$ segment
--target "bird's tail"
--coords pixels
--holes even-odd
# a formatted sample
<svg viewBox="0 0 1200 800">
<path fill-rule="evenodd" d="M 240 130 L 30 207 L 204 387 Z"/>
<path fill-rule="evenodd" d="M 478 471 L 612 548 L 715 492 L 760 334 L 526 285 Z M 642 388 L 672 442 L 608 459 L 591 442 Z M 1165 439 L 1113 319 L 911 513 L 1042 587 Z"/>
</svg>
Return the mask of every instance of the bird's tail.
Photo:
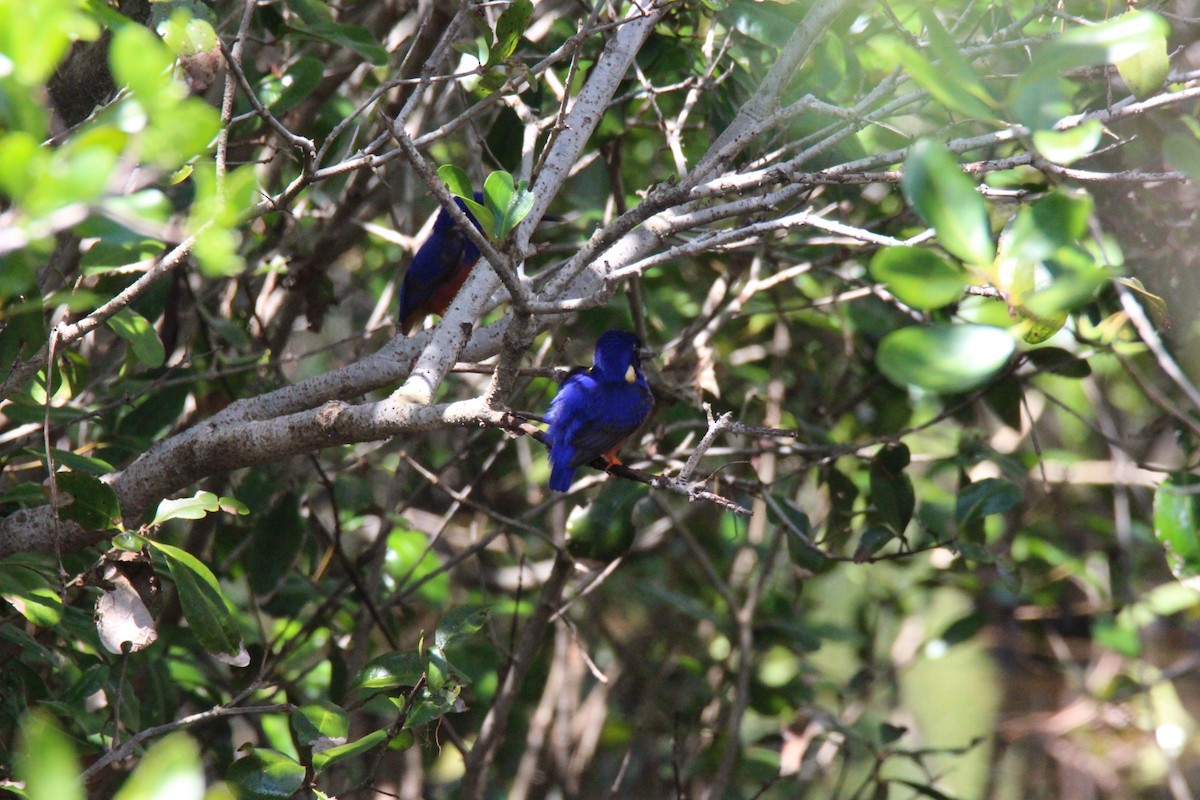
<svg viewBox="0 0 1200 800">
<path fill-rule="evenodd" d="M 554 491 L 565 492 L 569 490 L 574 477 L 575 469 L 564 465 L 552 465 L 552 469 L 549 481 L 549 488 Z"/>
</svg>

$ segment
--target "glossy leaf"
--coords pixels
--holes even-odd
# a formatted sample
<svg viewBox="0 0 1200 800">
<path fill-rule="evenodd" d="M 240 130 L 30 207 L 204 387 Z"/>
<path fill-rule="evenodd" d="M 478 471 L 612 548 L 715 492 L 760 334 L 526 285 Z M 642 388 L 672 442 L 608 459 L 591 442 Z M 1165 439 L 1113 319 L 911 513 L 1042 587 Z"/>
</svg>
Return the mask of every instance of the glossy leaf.
<svg viewBox="0 0 1200 800">
<path fill-rule="evenodd" d="M 910 455 L 906 444 L 886 445 L 874 458 L 869 471 L 870 489 L 870 502 L 874 519 L 884 524 L 896 534 L 903 534 L 912 518 L 916 502 L 912 480 L 904 471 L 909 462 Z"/>
<path fill-rule="evenodd" d="M 966 273 L 959 267 L 948 262 L 929 249 L 920 247 L 886 247 L 879 250 L 869 263 L 872 277 L 885 284 L 889 291 L 905 304 L 917 309 L 933 309 L 940 308 L 962 297 L 963 291 L 969 283 Z"/>
<path fill-rule="evenodd" d="M 248 753 L 231 764 L 226 773 L 226 780 L 234 786 L 241 800 L 271 800 L 289 798 L 304 784 L 306 772 L 303 766 L 282 753 L 267 748 L 251 748 Z"/>
<path fill-rule="evenodd" d="M 1163 156 L 1170 168 L 1181 172 L 1194 181 L 1200 181 L 1200 143 L 1195 135 L 1175 133 L 1167 137 L 1163 144 Z"/>
<path fill-rule="evenodd" d="M 1187 473 L 1175 473 L 1161 483 L 1155 492 L 1154 503 L 1154 533 L 1165 552 L 1168 566 L 1175 578 L 1191 588 L 1200 589 L 1200 522 L 1200 478 Z"/>
<path fill-rule="evenodd" d="M 1015 349 L 1015 342 L 1009 334 L 1001 329 L 982 325 L 939 325 L 927 327 L 912 326 L 893 331 L 881 342 L 876 355 L 876 363 L 887 378 L 898 385 L 909 385 L 940 393 L 958 393 L 978 387 L 996 375 L 1005 365 Z"/>
<path fill-rule="evenodd" d="M 936 230 L 939 243 L 947 250 L 969 264 L 979 266 L 990 265 L 996 254 L 983 198 L 979 194 L 973 181 L 964 174 L 945 146 L 932 140 L 924 139 L 913 145 L 905 162 L 901 184 L 905 197 L 921 217 Z"/>
<path fill-rule="evenodd" d="M 509 58 L 515 51 L 520 39 L 528 25 L 533 13 L 533 4 L 528 0 L 513 0 L 501 14 L 496 26 L 495 41 L 486 60 L 485 67 L 493 67 Z"/>
<path fill-rule="evenodd" d="M 151 527 L 155 527 L 173 519 L 200 519 L 220 508 L 218 497 L 210 492 L 201 490 L 189 498 L 167 499 L 160 502 L 155 517 L 151 523 Z"/>
<path fill-rule="evenodd" d="M 1031 204 L 1021 207 L 1016 216 L 1007 250 L 1013 258 L 1029 261 L 1040 261 L 1051 257 L 1062 248 L 1075 242 L 1085 235 L 1094 204 L 1090 196 L 1083 191 L 1058 188 Z"/>
<path fill-rule="evenodd" d="M 987 516 L 1005 512 L 1017 506 L 1023 499 L 1023 493 L 1020 487 L 1006 480 L 995 478 L 987 478 L 963 486 L 959 491 L 955 509 L 956 517 L 961 525 L 969 525 Z"/>
<path fill-rule="evenodd" d="M 415 651 L 404 651 L 390 653 L 377 657 L 367 664 L 353 686 L 358 689 L 373 690 L 382 690 L 416 686 L 425 672 L 425 659 Z"/>
<path fill-rule="evenodd" d="M 1014 88 L 1016 92 L 1023 91 L 1031 84 L 1044 79 L 1060 75 L 1077 68 L 1126 61 L 1146 51 L 1155 49 L 1169 32 L 1166 22 L 1156 14 L 1146 11 L 1132 11 L 1096 25 L 1083 25 L 1072 28 L 1038 50 L 1031 65 L 1024 72 Z"/>
<path fill-rule="evenodd" d="M 12 606 L 27 620 L 34 625 L 45 627 L 57 624 L 62 617 L 63 607 L 56 580 L 52 580 L 53 571 L 38 568 L 26 560 L 21 553 L 0 561 L 0 596 Z"/>
<path fill-rule="evenodd" d="M 332 766 L 368 752 L 386 743 L 387 739 L 387 730 L 377 730 L 353 742 L 314 752 L 312 760 L 314 771 L 320 772 Z"/>
<path fill-rule="evenodd" d="M 320 741 L 344 743 L 349 731 L 349 717 L 343 708 L 329 701 L 320 701 L 299 707 L 291 716 L 291 724 L 299 744 L 310 745 Z"/>
<path fill-rule="evenodd" d="M 435 635 L 435 645 L 436 649 L 442 649 L 477 632 L 486 622 L 490 613 L 490 607 L 481 605 L 464 605 L 454 607 L 445 614 L 439 622 Z"/>
<path fill-rule="evenodd" d="M 173 546 L 151 540 L 150 545 L 164 555 L 177 588 L 182 609 L 192 631 L 203 647 L 209 652 L 237 656 L 242 650 L 241 635 L 237 624 L 230 612 L 228 604 L 215 577 L 209 568 L 188 552 Z"/>
<path fill-rule="evenodd" d="M 1026 360 L 1040 370 L 1065 377 L 1079 379 L 1088 377 L 1092 371 L 1088 361 L 1060 348 L 1054 347 L 1031 349 L 1025 356 Z"/>
<path fill-rule="evenodd" d="M 67 504 L 60 507 L 58 512 L 61 518 L 73 521 L 86 529 L 101 530 L 118 527 L 120 520 L 120 511 L 117 496 L 111 487 L 94 476 L 80 472 L 60 472 L 55 477 L 60 495 L 60 502 L 68 500 Z"/>
<path fill-rule="evenodd" d="M 1040 154 L 1048 160 L 1061 165 L 1069 165 L 1093 152 L 1100 143 L 1103 133 L 1103 125 L 1097 120 L 1089 120 L 1081 124 L 1062 130 L 1035 130 L 1032 135 L 1033 144 Z"/>
<path fill-rule="evenodd" d="M 130 349 L 134 356 L 142 365 L 150 367 L 160 366 L 165 360 L 165 351 L 156 331 L 149 321 L 130 308 L 126 307 L 107 320 L 106 324 L 130 345 Z"/>
</svg>

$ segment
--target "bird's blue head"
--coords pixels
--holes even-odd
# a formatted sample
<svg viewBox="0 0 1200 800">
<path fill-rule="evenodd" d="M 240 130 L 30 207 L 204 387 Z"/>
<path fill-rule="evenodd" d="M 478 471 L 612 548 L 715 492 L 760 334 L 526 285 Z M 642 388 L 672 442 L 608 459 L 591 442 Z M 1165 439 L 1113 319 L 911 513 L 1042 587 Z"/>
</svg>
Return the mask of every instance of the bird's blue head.
<svg viewBox="0 0 1200 800">
<path fill-rule="evenodd" d="M 644 379 L 641 372 L 642 343 L 638 336 L 630 332 L 618 330 L 609 330 L 600 336 L 596 344 L 592 372 L 602 381 L 624 381 L 631 383 Z"/>
</svg>

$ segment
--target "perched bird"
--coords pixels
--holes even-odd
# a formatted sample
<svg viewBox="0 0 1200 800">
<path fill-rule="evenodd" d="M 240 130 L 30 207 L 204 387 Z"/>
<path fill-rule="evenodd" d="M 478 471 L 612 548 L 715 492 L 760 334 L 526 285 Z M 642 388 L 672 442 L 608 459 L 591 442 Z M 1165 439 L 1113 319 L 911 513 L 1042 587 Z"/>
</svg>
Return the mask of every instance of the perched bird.
<svg viewBox="0 0 1200 800">
<path fill-rule="evenodd" d="M 480 256 L 480 251 L 443 207 L 436 216 L 432 231 L 415 254 L 401 285 L 399 310 L 400 328 L 406 335 L 429 314 L 443 314 L 459 291 Z M 477 228 L 482 229 L 462 200 L 455 198 L 457 204 Z M 474 192 L 475 200 L 482 203 L 482 193 Z"/>
<path fill-rule="evenodd" d="M 649 386 L 641 370 L 642 343 L 637 336 L 627 331 L 611 330 L 603 334 L 596 342 L 593 367 L 570 376 L 552 401 L 546 419 L 549 425 L 547 436 L 550 449 L 548 457 L 552 468 L 549 486 L 554 491 L 568 491 L 577 468 L 602 456 L 610 465 L 621 464 L 616 454 L 628 436 L 641 426 L 652 409 L 653 401 Z"/>
</svg>

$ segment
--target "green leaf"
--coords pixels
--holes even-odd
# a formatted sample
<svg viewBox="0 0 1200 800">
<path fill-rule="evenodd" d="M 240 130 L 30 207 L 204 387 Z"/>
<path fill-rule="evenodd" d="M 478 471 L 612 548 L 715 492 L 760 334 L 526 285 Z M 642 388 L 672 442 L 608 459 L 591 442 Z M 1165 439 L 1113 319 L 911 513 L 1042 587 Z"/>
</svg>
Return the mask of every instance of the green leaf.
<svg viewBox="0 0 1200 800">
<path fill-rule="evenodd" d="M 304 783 L 306 771 L 302 765 L 280 752 L 263 748 L 251 748 L 246 755 L 232 763 L 226 772 L 226 780 L 234 786 L 241 800 L 266 800 L 290 798 Z"/>
<path fill-rule="evenodd" d="M 1164 549 L 1168 565 L 1175 578 L 1191 588 L 1200 589 L 1200 538 L 1196 535 L 1200 527 L 1200 477 L 1185 473 L 1173 473 L 1159 485 L 1155 493 L 1154 504 L 1154 531 L 1156 537 Z"/>
<path fill-rule="evenodd" d="M 489 606 L 479 605 L 464 605 L 453 608 L 442 617 L 435 632 L 435 648 L 442 649 L 478 631 L 486 622 L 491 610 Z"/>
<path fill-rule="evenodd" d="M 969 641 L 987 625 L 988 619 L 985 614 L 974 612 L 956 620 L 948 626 L 938 638 L 951 646 Z"/>
<path fill-rule="evenodd" d="M 300 745 L 310 745 L 321 740 L 344 742 L 349 732 L 349 722 L 347 713 L 340 706 L 325 700 L 318 700 L 317 702 L 299 707 L 291 716 L 291 726 Z"/>
<path fill-rule="evenodd" d="M 311 95 L 323 77 L 325 65 L 321 60 L 306 55 L 290 65 L 284 75 L 278 79 L 280 91 L 273 97 L 269 107 L 274 114 L 281 115 L 294 108 Z"/>
<path fill-rule="evenodd" d="M 996 254 L 984 201 L 977 191 L 974 182 L 963 173 L 946 147 L 932 140 L 924 139 L 913 145 L 905 162 L 901 184 L 904 195 L 920 216 L 936 230 L 939 242 L 945 249 L 969 264 L 984 267 L 991 264 Z"/>
<path fill-rule="evenodd" d="M 42 627 L 53 626 L 60 621 L 63 611 L 62 601 L 58 592 L 57 580 L 52 580 L 48 574 L 29 563 L 22 563 L 19 553 L 17 557 L 10 557 L 0 562 L 0 595 L 32 624 Z"/>
<path fill-rule="evenodd" d="M 190 56 L 214 50 L 219 45 L 216 32 L 208 19 L 196 17 L 188 8 L 176 7 L 168 20 L 161 21 L 156 27 L 157 32 L 161 35 L 165 44 L 175 53 L 180 56 Z"/>
<path fill-rule="evenodd" d="M 1165 34 L 1152 32 L 1144 37 L 1144 47 L 1132 55 L 1114 62 L 1121 77 L 1138 98 L 1145 99 L 1153 95 L 1161 88 L 1169 73 L 1170 69 L 1167 38 Z"/>
<path fill-rule="evenodd" d="M 926 18 L 940 31 L 940 36 L 933 39 L 938 44 L 937 53 L 942 64 L 935 66 L 918 51 L 896 36 L 874 36 L 868 42 L 868 46 L 884 58 L 899 62 L 917 85 L 929 92 L 933 98 L 947 108 L 959 112 L 968 117 L 989 120 L 995 118 L 998 106 L 987 92 L 972 67 L 960 55 L 956 45 L 931 12 Z M 946 57 L 953 53 L 950 59 L 954 64 L 946 64 Z M 930 32 L 932 37 L 935 30 L 931 27 Z"/>
<path fill-rule="evenodd" d="M 1016 95 L 1026 91 L 1036 82 L 1056 77 L 1076 68 L 1127 61 L 1148 50 L 1156 50 L 1169 32 L 1169 27 L 1163 19 L 1154 13 L 1143 11 L 1132 11 L 1099 24 L 1076 27 L 1053 39 L 1036 53 L 1032 63 L 1013 85 L 1011 94 Z"/>
<path fill-rule="evenodd" d="M 1006 512 L 1023 501 L 1023 493 L 1020 487 L 1006 480 L 995 478 L 988 478 L 963 486 L 959 491 L 956 503 L 956 517 L 961 526 L 966 526 L 991 515 Z"/>
<path fill-rule="evenodd" d="M 217 496 L 210 492 L 204 491 L 197 491 L 195 495 L 189 498 L 167 499 L 160 502 L 155 517 L 151 523 L 150 527 L 156 527 L 172 519 L 200 519 L 220 509 L 220 502 Z"/>
<path fill-rule="evenodd" d="M 1085 235 L 1094 205 L 1091 196 L 1081 190 L 1056 188 L 1047 195 L 1028 205 L 1021 207 L 1016 216 L 1006 248 L 1007 254 L 1016 259 L 1028 261 L 1042 261 L 1056 254 L 1060 249 L 1073 243 Z"/>
<path fill-rule="evenodd" d="M 1167 137 L 1163 144 L 1163 155 L 1166 162 L 1171 168 L 1182 173 L 1194 181 L 1200 181 L 1200 144 L 1195 136 L 1188 134 L 1173 133 Z"/>
<path fill-rule="evenodd" d="M 1079 379 L 1088 377 L 1093 372 L 1087 360 L 1080 358 L 1065 350 L 1055 347 L 1045 347 L 1031 350 L 1024 354 L 1025 359 L 1040 371 L 1047 372 L 1070 378 Z"/>
<path fill-rule="evenodd" d="M 1022 340 L 1030 344 L 1039 344 L 1046 341 L 1059 332 L 1064 326 L 1069 316 L 1067 311 L 1063 310 L 1055 311 L 1046 316 L 1038 315 L 1031 312 L 1024 306 L 1019 306 L 1015 308 L 1022 323 L 1017 328 L 1020 332 Z"/>
<path fill-rule="evenodd" d="M 186 89 L 172 77 L 171 72 L 174 56 L 158 37 L 141 25 L 125 25 L 115 32 L 109 50 L 109 58 L 113 73 L 118 85 L 127 85 L 136 99 L 148 110 L 172 106 L 185 96 Z"/>
<path fill-rule="evenodd" d="M 987 389 L 983 397 L 987 405 L 1000 419 L 1004 424 L 1016 431 L 1021 431 L 1021 403 L 1023 395 L 1023 390 L 1019 381 L 997 381 Z"/>
<path fill-rule="evenodd" d="M 928 248 L 898 246 L 881 248 L 870 261 L 870 272 L 875 279 L 885 284 L 889 291 L 905 304 L 917 309 L 934 309 L 942 307 L 961 298 L 964 289 L 969 283 L 968 276 L 961 268 L 948 262 Z"/>
<path fill-rule="evenodd" d="M 368 28 L 357 25 L 336 23 L 331 19 L 303 21 L 293 21 L 292 28 L 298 32 L 348 49 L 365 58 L 376 66 L 386 66 L 388 62 L 388 52 L 378 41 Z"/>
<path fill-rule="evenodd" d="M 141 759 L 133 773 L 125 782 L 115 796 L 113 800 L 199 800 L 204 796 L 205 782 L 199 747 L 193 739 L 183 732 L 174 732 L 155 743 Z"/>
<path fill-rule="evenodd" d="M 828 562 L 823 552 L 813 543 L 811 523 L 807 514 L 788 499 L 781 497 L 777 501 L 778 510 L 787 518 L 784 527 L 789 555 L 793 563 L 813 573 L 820 571 Z"/>
<path fill-rule="evenodd" d="M 514 199 L 515 191 L 514 180 L 509 173 L 501 171 L 493 171 L 485 181 L 483 190 L 484 202 L 493 219 L 493 227 L 488 229 L 489 235 L 498 242 L 506 236 L 508 231 L 505 227 L 507 211 Z"/>
<path fill-rule="evenodd" d="M 909 463 L 910 455 L 907 446 L 901 443 L 884 447 L 873 460 L 869 471 L 870 489 L 870 502 L 874 518 L 887 526 L 896 534 L 902 534 L 913 516 L 915 508 L 915 495 L 911 479 L 903 471 Z"/>
<path fill-rule="evenodd" d="M 437 692 L 444 687 L 451 676 L 451 668 L 441 648 L 436 647 L 430 649 L 427 655 L 426 673 L 427 683 L 430 691 Z"/>
<path fill-rule="evenodd" d="M 1039 153 L 1049 161 L 1062 165 L 1068 165 L 1092 153 L 1099 144 L 1103 134 L 1103 125 L 1097 120 L 1088 120 L 1082 124 L 1062 130 L 1035 130 L 1032 135 L 1033 144 Z"/>
<path fill-rule="evenodd" d="M 230 612 L 228 604 L 215 577 L 209 568 L 188 552 L 176 547 L 152 540 L 148 543 L 163 554 L 176 584 L 182 609 L 191 629 L 199 642 L 209 652 L 235 656 L 242 652 L 242 640 L 237 623 Z"/>
<path fill-rule="evenodd" d="M 855 560 L 860 563 L 872 556 L 897 537 L 896 532 L 889 527 L 875 526 L 869 526 L 863 533 L 855 553 Z"/>
<path fill-rule="evenodd" d="M 453 164 L 444 164 L 438 168 L 437 172 L 440 180 L 445 184 L 451 193 L 463 199 L 473 199 L 473 188 L 469 177 L 465 171 Z"/>
<path fill-rule="evenodd" d="M 900 386 L 909 385 L 940 393 L 957 393 L 976 388 L 995 376 L 1005 365 L 1015 349 L 1015 340 L 1005 331 L 991 325 L 957 325 L 913 326 L 893 331 L 882 339 L 876 354 L 876 362 L 886 378 Z"/>
<path fill-rule="evenodd" d="M 154 367 L 161 366 L 165 359 L 165 351 L 157 333 L 149 321 L 130 308 L 126 307 L 108 319 L 106 324 L 122 338 L 129 342 L 131 351 L 136 359 L 145 366 Z"/>
<path fill-rule="evenodd" d="M 360 674 L 354 684 L 355 689 L 382 690 L 416 686 L 425 672 L 425 659 L 415 651 L 401 651 L 386 654 L 371 660 Z"/>
<path fill-rule="evenodd" d="M 955 546 L 961 556 L 966 560 L 981 563 L 994 563 L 995 559 L 986 546 L 978 542 L 966 540 L 960 540 L 955 543 Z"/>
<path fill-rule="evenodd" d="M 627 553 L 633 542 L 636 531 L 633 519 L 634 510 L 638 502 L 648 494 L 644 487 L 629 481 L 609 481 L 604 484 L 589 503 L 573 508 L 566 519 L 567 549 L 574 557 L 609 562 Z"/>
<path fill-rule="evenodd" d="M 44 710 L 32 710 L 23 717 L 20 726 L 20 739 L 16 748 L 15 763 L 16 777 L 24 782 L 25 796 L 28 800 L 84 800 L 85 795 L 75 748 L 70 738 L 62 731 L 54 717 Z"/>
<path fill-rule="evenodd" d="M 908 728 L 903 726 L 896 726 L 886 722 L 880 724 L 880 740 L 883 745 L 888 745 L 894 743 L 908 732 Z"/>
<path fill-rule="evenodd" d="M 312 762 L 314 771 L 320 772 L 336 764 L 366 753 L 386 743 L 387 739 L 387 730 L 377 730 L 353 742 L 323 750 L 313 753 Z"/>
<path fill-rule="evenodd" d="M 485 64 L 487 68 L 494 67 L 508 58 L 515 52 L 521 36 L 527 28 L 533 12 L 533 4 L 528 0 L 513 0 L 501 15 L 497 23 L 494 43 Z"/>
<path fill-rule="evenodd" d="M 94 476 L 80 472 L 59 472 L 55 477 L 60 493 L 64 493 L 71 498 L 69 503 L 60 507 L 58 511 L 60 517 L 72 521 L 89 530 L 103 530 L 115 528 L 120 525 L 121 518 L 118 499 L 113 489 Z"/>
</svg>

